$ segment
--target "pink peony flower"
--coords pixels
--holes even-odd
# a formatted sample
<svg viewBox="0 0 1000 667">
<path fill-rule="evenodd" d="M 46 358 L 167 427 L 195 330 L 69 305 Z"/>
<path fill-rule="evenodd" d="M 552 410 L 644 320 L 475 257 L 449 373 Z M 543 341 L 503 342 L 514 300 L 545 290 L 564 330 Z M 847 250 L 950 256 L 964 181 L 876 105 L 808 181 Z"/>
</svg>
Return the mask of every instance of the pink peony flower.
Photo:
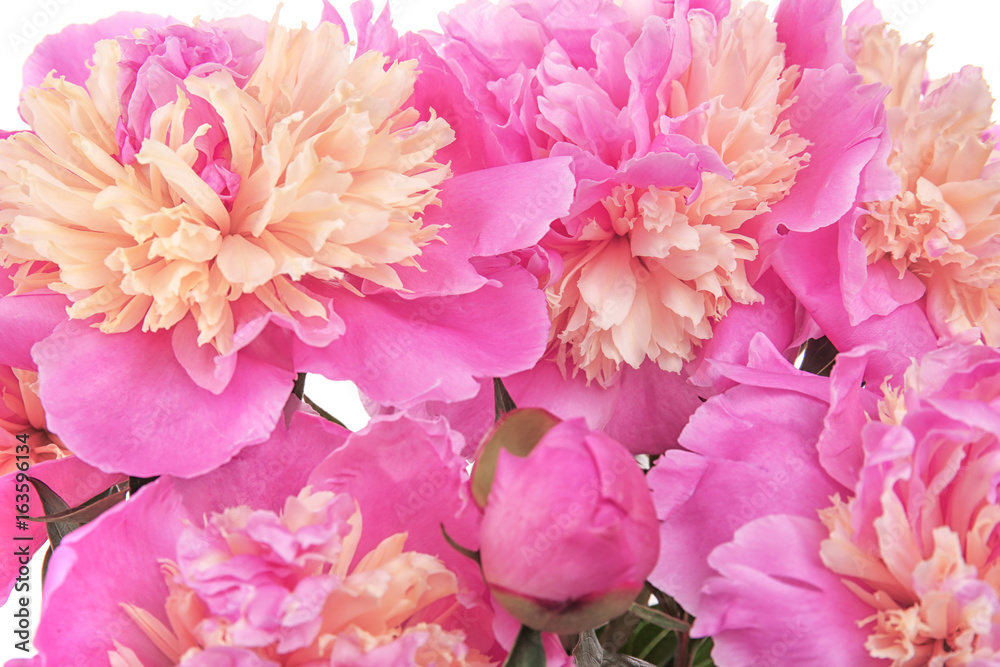
<svg viewBox="0 0 1000 667">
<path fill-rule="evenodd" d="M 495 664 L 503 653 L 489 629 L 492 615 L 476 565 L 448 547 L 440 533 L 442 522 L 456 539 L 475 542 L 475 509 L 463 505 L 459 492 L 465 474 L 453 437 L 443 424 L 421 423 L 398 417 L 376 421 L 355 436 L 291 404 L 269 441 L 247 450 L 207 476 L 186 480 L 164 477 L 66 538 L 53 555 L 36 643 L 43 664 L 119 665 L 216 664 L 228 658 L 238 664 L 346 664 L 395 656 L 406 664 Z"/>
<path fill-rule="evenodd" d="M 600 431 L 590 431 L 581 418 L 562 422 L 543 410 L 521 409 L 507 414 L 482 446 L 473 472 L 472 489 L 483 513 L 480 535 L 480 553 L 483 576 L 495 598 L 517 619 L 535 629 L 566 634 L 598 627 L 626 612 L 641 591 L 658 555 L 655 512 L 642 472 L 626 448 Z"/>
<path fill-rule="evenodd" d="M 493 257 L 537 243 L 551 218 L 566 212 L 573 187 L 565 158 L 456 175 L 434 155 L 453 140 L 453 130 L 432 109 L 407 102 L 421 94 L 414 61 L 390 62 L 383 54 L 365 50 L 352 60 L 340 29 L 327 21 L 314 30 L 284 28 L 272 22 L 258 50 L 259 23 L 249 20 L 202 25 L 153 27 L 135 36 L 96 42 L 91 73 L 83 83 L 52 77 L 23 94 L 22 113 L 34 129 L 0 142 L 1 258 L 13 271 L 14 290 L 0 307 L 3 329 L 12 329 L 13 366 L 39 372 L 40 395 L 53 428 L 78 455 L 99 468 L 144 476 L 166 473 L 189 476 L 212 470 L 246 446 L 266 439 L 280 414 L 297 372 L 318 372 L 334 379 L 354 379 L 369 396 L 391 405 L 470 398 L 478 389 L 477 379 L 529 368 L 542 352 L 547 324 L 542 295 L 528 271 Z"/>
<path fill-rule="evenodd" d="M 879 196 L 858 197 L 857 205 L 834 226 L 806 234 L 790 234 L 775 255 L 774 266 L 831 341 L 841 350 L 878 341 L 886 343 L 886 352 L 873 359 L 867 380 L 878 384 L 889 374 L 898 384 L 911 359 L 937 347 L 938 338 L 949 340 L 975 326 L 988 344 L 1000 342 L 997 259 L 1000 248 L 994 233 L 1000 202 L 991 117 L 993 99 L 979 69 L 971 67 L 939 80 L 930 80 L 925 70 L 929 43 L 901 44 L 899 34 L 889 29 L 871 2 L 865 2 L 848 17 L 845 35 L 848 52 L 866 82 L 891 85 L 885 104 L 892 145 L 886 160 L 902 186 Z"/>
<path fill-rule="evenodd" d="M 604 428 L 636 452 L 661 452 L 671 445 L 702 396 L 719 389 L 702 360 L 713 357 L 745 362 L 750 335 L 764 329 L 781 349 L 795 347 L 805 335 L 790 291 L 765 270 L 765 242 L 790 229 L 832 225 L 850 206 L 860 188 L 870 192 L 886 176 L 872 160 L 884 149 L 881 91 L 844 68 L 850 62 L 836 43 L 816 58 L 800 42 L 840 24 L 839 10 L 794 2 L 772 23 L 762 3 L 730 8 L 729 3 L 623 3 L 582 0 L 570 2 L 468 2 L 443 18 L 444 36 L 435 42 L 438 52 L 461 77 L 480 124 L 487 164 L 514 163 L 554 156 L 571 156 L 578 189 L 570 213 L 557 219 L 535 253 L 520 257 L 546 287 L 551 325 L 546 356 L 531 370 L 504 379 L 516 404 L 541 406 L 563 417 L 584 416 L 593 428 Z M 488 414 L 478 410 L 479 421 L 462 420 L 468 434 L 482 434 Z M 427 410 L 456 417 L 473 411 L 432 404 Z M 800 17 L 807 35 L 782 29 Z"/>
<path fill-rule="evenodd" d="M 1000 238 L 995 231 L 1000 217 L 1000 171 L 994 158 L 995 139 L 990 138 L 993 98 L 979 68 L 967 67 L 954 75 L 929 81 L 925 70 L 929 42 L 901 45 L 899 34 L 882 23 L 874 25 L 850 25 L 851 53 L 865 79 L 891 85 L 894 93 L 886 100 L 894 146 L 888 162 L 904 185 L 896 198 L 864 202 L 864 211 L 855 224 L 870 267 L 886 259 L 904 280 L 916 276 L 926 289 L 926 312 L 935 331 L 939 336 L 955 335 L 976 326 L 987 344 L 1000 346 Z"/>
<path fill-rule="evenodd" d="M 662 557 L 650 581 L 676 597 L 697 619 L 692 633 L 715 638 L 713 657 L 718 665 L 777 664 L 880 665 L 989 664 L 998 658 L 1000 609 L 991 536 L 998 514 L 994 490 L 1000 441 L 996 381 L 1000 359 L 995 348 L 955 345 L 927 354 L 907 372 L 901 392 L 885 386 L 881 397 L 860 384 L 866 362 L 863 350 L 840 355 L 830 379 L 808 376 L 787 366 L 772 350 L 762 346 L 750 367 L 723 369 L 742 384 L 704 404 L 681 437 L 687 451 L 668 452 L 649 475 L 661 523 Z"/>
</svg>

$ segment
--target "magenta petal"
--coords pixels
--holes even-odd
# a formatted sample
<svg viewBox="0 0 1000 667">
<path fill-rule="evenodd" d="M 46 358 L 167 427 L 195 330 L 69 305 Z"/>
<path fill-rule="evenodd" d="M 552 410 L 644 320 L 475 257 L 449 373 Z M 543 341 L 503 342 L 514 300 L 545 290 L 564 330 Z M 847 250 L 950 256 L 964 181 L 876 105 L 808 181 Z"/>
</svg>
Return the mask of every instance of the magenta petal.
<svg viewBox="0 0 1000 667">
<path fill-rule="evenodd" d="M 690 612 L 699 615 L 699 590 L 712 573 L 705 559 L 716 546 L 730 540 L 737 529 L 753 519 L 775 513 L 789 513 L 813 518 L 817 507 L 827 506 L 832 493 L 848 494 L 848 490 L 832 481 L 818 463 L 815 447 L 828 406 L 825 402 L 786 390 L 739 386 L 708 400 L 692 417 L 679 442 L 692 452 L 668 451 L 647 475 L 661 523 L 661 558 L 649 581 L 677 599 Z"/>
<path fill-rule="evenodd" d="M 41 624 L 33 641 L 48 665 L 78 665 L 82 667 L 107 667 L 107 652 L 114 649 L 115 640 L 135 651 L 147 667 L 168 667 L 172 665 L 129 617 L 119 603 L 126 602 L 147 610 L 169 627 L 165 612 L 167 589 L 158 559 L 174 557 L 176 543 L 183 527 L 182 519 L 201 519 L 185 514 L 169 480 L 161 479 L 143 489 L 131 499 L 107 511 L 97 519 L 67 536 L 52 556 L 47 574 Z"/>
<path fill-rule="evenodd" d="M 820 542 L 830 534 L 818 520 L 778 514 L 757 520 L 738 531 L 733 541 L 719 547 L 709 556 L 709 563 L 722 575 L 706 583 L 692 636 L 712 636 L 715 644 L 711 655 L 719 667 L 770 664 L 779 665 L 823 665 L 827 667 L 883 667 L 887 661 L 872 658 L 864 646 L 866 634 L 856 623 L 871 614 L 871 608 L 844 586 L 839 577 L 824 566 L 819 557 Z"/>
<path fill-rule="evenodd" d="M 90 74 L 87 64 L 92 59 L 96 42 L 121 36 L 130 36 L 134 30 L 148 27 L 155 28 L 164 26 L 174 20 L 167 17 L 138 12 L 120 12 L 90 24 L 72 24 L 55 34 L 46 36 L 28 57 L 23 68 L 23 88 L 38 87 L 50 71 L 55 70 L 55 75 L 64 77 L 70 83 L 83 86 Z"/>
<path fill-rule="evenodd" d="M 79 505 L 124 479 L 122 475 L 108 475 L 86 464 L 77 457 L 72 456 L 36 464 L 25 473 L 45 483 L 72 507 Z M 0 536 L 9 544 L 19 547 L 26 546 L 30 555 L 42 547 L 47 539 L 45 524 L 37 522 L 28 522 L 28 531 L 17 530 L 13 515 L 0 528 Z M 20 565 L 12 547 L 0 555 L 0 603 L 7 598 L 14 585 Z M 19 490 L 16 485 L 16 472 L 0 478 L 0 500 L 5 508 L 13 508 L 15 504 L 15 494 Z M 40 516 L 45 513 L 40 499 L 30 485 L 29 516 Z M 31 540 L 17 540 L 16 537 L 31 537 Z M 1 436 L 10 435 L 0 431 Z"/>
<path fill-rule="evenodd" d="M 280 667 L 280 663 L 265 659 L 248 650 L 226 646 L 216 646 L 197 653 L 179 663 L 176 667 Z"/>
<path fill-rule="evenodd" d="M 36 364 L 31 355 L 31 349 L 34 344 L 50 335 L 59 323 L 67 319 L 66 311 L 69 301 L 64 295 L 43 291 L 20 295 L 11 295 L 0 298 L 0 364 L 14 368 L 32 370 L 36 369 Z"/>
<path fill-rule="evenodd" d="M 846 54 L 843 37 L 843 14 L 840 0 L 782 0 L 775 15 L 778 39 L 786 45 L 785 56 L 788 65 L 794 64 L 804 68 L 814 68 L 825 69 L 836 64 L 855 70 L 854 64 Z"/>
<path fill-rule="evenodd" d="M 862 388 L 862 380 L 867 364 L 868 349 L 861 348 L 838 354 L 831 376 L 830 391 L 830 409 L 824 420 L 824 427 L 817 446 L 820 462 L 829 475 L 847 488 L 853 488 L 859 477 L 864 457 L 861 434 L 864 427 L 869 421 L 878 421 L 877 400 L 881 397 L 868 388 Z"/>
<path fill-rule="evenodd" d="M 233 379 L 218 396 L 196 385 L 173 355 L 170 332 L 144 333 L 136 330 L 108 335 L 75 320 L 59 325 L 51 337 L 36 345 L 32 353 L 39 367 L 40 398 L 47 411 L 48 426 L 83 460 L 103 470 L 143 477 L 165 474 L 188 477 L 207 472 L 226 462 L 245 446 L 266 441 L 291 391 L 295 374 L 241 351 Z"/>
<path fill-rule="evenodd" d="M 538 289 L 536 279 L 521 267 L 507 267 L 486 276 L 500 282 L 499 286 L 488 285 L 472 293 L 410 300 L 386 292 L 362 297 L 340 289 L 334 298 L 336 310 L 348 324 L 345 334 L 322 351 L 294 341 L 296 370 L 320 373 L 333 380 L 353 380 L 365 395 L 377 402 L 405 408 L 424 400 L 460 400 L 473 397 L 479 390 L 478 378 L 504 376 L 531 367 L 543 352 L 550 326 L 543 293 Z"/>
</svg>

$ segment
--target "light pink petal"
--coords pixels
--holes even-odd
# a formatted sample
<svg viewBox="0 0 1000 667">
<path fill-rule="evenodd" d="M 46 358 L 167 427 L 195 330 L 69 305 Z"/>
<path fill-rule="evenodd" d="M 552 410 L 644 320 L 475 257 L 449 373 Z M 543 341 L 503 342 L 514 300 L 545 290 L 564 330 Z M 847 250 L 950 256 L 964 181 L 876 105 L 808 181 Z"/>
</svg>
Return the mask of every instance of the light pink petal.
<svg viewBox="0 0 1000 667">
<path fill-rule="evenodd" d="M 25 474 L 44 482 L 72 507 L 79 505 L 124 479 L 122 475 L 108 475 L 86 464 L 77 457 L 69 457 L 43 462 L 32 466 Z M 0 555 L 0 603 L 5 600 L 14 586 L 20 564 L 15 556 L 16 549 L 26 545 L 29 554 L 34 554 L 48 540 L 45 524 L 40 522 L 28 522 L 29 529 L 24 531 L 17 529 L 14 516 L 6 517 L 0 533 L 6 543 L 13 546 Z M 16 472 L 0 478 L 0 500 L 5 508 L 14 508 L 17 493 Z M 30 484 L 26 482 L 30 498 L 28 515 L 37 517 L 45 514 L 41 501 Z M 0 430 L 0 438 L 14 437 Z M 32 539 L 17 539 L 26 537 Z"/>
<path fill-rule="evenodd" d="M 137 330 L 107 335 L 76 320 L 59 324 L 52 336 L 36 345 L 32 354 L 39 367 L 40 398 L 47 411 L 48 426 L 83 460 L 103 470 L 143 477 L 165 474 L 188 477 L 207 472 L 226 462 L 244 447 L 267 439 L 289 395 L 294 379 L 294 372 L 277 367 L 248 348 L 242 351 L 232 381 L 218 396 L 196 385 L 173 355 L 170 332 L 144 333 Z"/>
<path fill-rule="evenodd" d="M 358 53 L 374 50 L 389 54 L 395 52 L 398 47 L 398 35 L 392 25 L 390 4 L 386 4 L 376 20 L 372 21 L 374 7 L 371 0 L 359 0 L 351 4 L 351 12 L 354 26 L 357 30 L 356 40 Z"/>
<path fill-rule="evenodd" d="M 129 603 L 148 611 L 169 627 L 165 612 L 167 589 L 158 559 L 174 557 L 176 543 L 183 527 L 182 519 L 201 519 L 185 513 L 169 479 L 164 478 L 145 487 L 131 499 L 107 511 L 96 520 L 71 533 L 54 552 L 48 568 L 41 621 L 34 642 L 48 665 L 78 665 L 82 667 L 107 667 L 107 652 L 115 649 L 115 640 L 135 651 L 146 667 L 167 667 L 171 664 L 127 615 L 119 603 Z"/>
<path fill-rule="evenodd" d="M 854 64 L 846 54 L 843 39 L 843 15 L 840 0 L 782 0 L 774 17 L 778 27 L 778 39 L 786 44 L 785 57 L 788 65 L 794 64 L 804 68 L 814 68 L 825 69 L 833 65 L 842 65 L 853 72 Z"/>
<path fill-rule="evenodd" d="M 819 557 L 820 542 L 830 534 L 818 520 L 795 516 L 777 515 L 759 519 L 739 530 L 733 541 L 718 547 L 709 558 L 709 563 L 722 575 L 707 581 L 699 606 L 699 614 L 692 631 L 693 636 L 712 636 L 715 644 L 711 655 L 718 667 L 734 667 L 748 665 L 823 665 L 827 667 L 872 667 L 885 665 L 887 661 L 872 659 L 864 647 L 867 632 L 856 623 L 871 614 L 871 609 L 844 585 L 838 576 L 824 566 Z"/>
<path fill-rule="evenodd" d="M 215 470 L 211 474 L 187 480 L 175 480 L 175 487 L 192 514 L 199 516 L 207 513 L 223 511 L 227 507 L 245 505 L 253 508 L 280 512 L 287 497 L 297 495 L 305 485 L 313 469 L 330 454 L 343 445 L 350 432 L 338 425 L 327 421 L 296 399 L 290 399 L 283 416 L 267 441 L 244 449 L 224 466 Z"/>
<path fill-rule="evenodd" d="M 66 309 L 70 303 L 65 296 L 44 291 L 27 294 L 7 296 L 0 298 L 0 364 L 15 368 L 31 370 L 36 369 L 36 364 L 31 355 L 31 349 L 34 344 L 50 335 L 59 323 L 67 319 Z"/>
<path fill-rule="evenodd" d="M 50 71 L 55 70 L 55 75 L 64 77 L 69 82 L 82 87 L 91 73 L 87 65 L 92 59 L 96 42 L 121 36 L 130 36 L 134 30 L 144 28 L 159 28 L 175 21 L 171 18 L 139 12 L 120 12 L 90 24 L 71 24 L 58 33 L 46 36 L 28 57 L 23 68 L 23 88 L 38 87 Z"/>
<path fill-rule="evenodd" d="M 827 407 L 825 402 L 790 391 L 744 386 L 739 386 L 708 400 L 692 417 L 679 442 L 690 451 L 668 451 L 647 475 L 661 523 L 661 558 L 649 581 L 675 598 L 688 612 L 699 615 L 699 590 L 712 573 L 706 559 L 715 547 L 730 540 L 738 527 L 767 514 L 788 513 L 813 518 L 818 507 L 826 507 L 833 492 L 848 493 L 847 489 L 836 484 L 819 465 L 815 448 Z"/>
<path fill-rule="evenodd" d="M 883 147 L 886 132 L 882 99 L 888 89 L 878 84 L 862 85 L 862 76 L 849 73 L 841 64 L 824 71 L 806 69 L 795 91 L 796 101 L 781 117 L 790 121 L 792 131 L 810 141 L 808 165 L 797 173 L 794 194 L 773 206 L 772 212 L 759 217 L 757 221 L 767 229 L 810 231 L 833 224 L 854 207 L 862 172 Z"/>
<path fill-rule="evenodd" d="M 487 282 L 468 261 L 472 258 L 497 255 L 533 246 L 544 236 L 553 220 L 566 214 L 572 201 L 575 182 L 568 158 L 550 158 L 478 171 L 452 178 L 445 182 L 440 193 L 441 206 L 429 208 L 421 220 L 427 225 L 448 225 L 439 233 L 444 242 L 434 242 L 424 248 L 417 260 L 421 268 L 404 267 L 397 270 L 409 293 L 401 293 L 408 298 L 468 293 Z"/>
<path fill-rule="evenodd" d="M 488 285 L 472 293 L 410 300 L 386 293 L 359 297 L 345 290 L 335 290 L 334 307 L 347 323 L 347 332 L 321 351 L 294 341 L 296 370 L 320 373 L 330 379 L 355 381 L 361 391 L 376 402 L 406 407 L 425 400 L 461 400 L 473 397 L 479 390 L 478 378 L 504 376 L 531 367 L 543 353 L 549 327 L 544 295 L 538 288 L 535 278 L 521 267 L 509 266 L 486 273 L 501 285 Z"/>
<path fill-rule="evenodd" d="M 837 242 L 837 229 L 833 227 L 806 234 L 789 233 L 783 240 L 782 244 L 773 257 L 775 269 L 837 349 L 843 352 L 859 346 L 878 343 L 885 344 L 885 351 L 871 353 L 866 374 L 867 381 L 878 387 L 886 376 L 893 375 L 898 379 L 909 365 L 911 358 L 919 358 L 924 352 L 937 348 L 937 338 L 931 328 L 920 302 L 900 306 L 887 316 L 874 315 L 856 326 L 851 326 L 839 288 L 839 264 L 835 255 L 831 250 Z"/>
<path fill-rule="evenodd" d="M 614 412 L 604 429 L 609 435 L 622 443 L 634 454 L 660 454 L 677 446 L 677 440 L 692 414 L 702 403 L 701 397 L 705 395 L 704 389 L 690 383 L 685 372 L 677 373 L 661 370 L 654 361 L 646 359 L 638 370 L 623 365 Z"/>
</svg>

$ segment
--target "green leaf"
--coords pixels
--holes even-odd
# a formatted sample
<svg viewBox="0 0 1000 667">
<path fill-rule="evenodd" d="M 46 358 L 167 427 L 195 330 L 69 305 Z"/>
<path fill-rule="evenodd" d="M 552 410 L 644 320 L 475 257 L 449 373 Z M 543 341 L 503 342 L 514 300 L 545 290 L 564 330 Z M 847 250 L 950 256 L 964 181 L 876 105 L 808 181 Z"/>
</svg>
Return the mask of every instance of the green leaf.
<svg viewBox="0 0 1000 667">
<path fill-rule="evenodd" d="M 630 612 L 645 621 L 664 629 L 686 633 L 690 630 L 690 624 L 680 619 L 675 618 L 657 610 L 641 605 L 633 604 L 630 610 Z"/>
<path fill-rule="evenodd" d="M 49 523 L 58 522 L 74 522 L 80 525 L 87 523 L 95 519 L 102 513 L 125 499 L 126 491 L 122 490 L 109 495 L 100 494 L 100 495 L 75 508 L 70 508 L 60 512 L 39 517 L 27 517 L 32 521 Z"/>
<path fill-rule="evenodd" d="M 47 534 L 52 548 L 56 548 L 64 537 L 84 524 L 89 522 L 124 499 L 127 491 L 115 487 L 100 493 L 73 509 L 53 490 L 40 480 L 28 477 L 28 481 L 33 485 L 42 502 L 44 515 L 37 517 L 28 517 L 29 520 L 46 523 Z"/>
<path fill-rule="evenodd" d="M 692 653 L 691 663 L 692 667 L 715 667 L 714 663 L 711 657 L 711 651 L 713 647 L 713 641 L 710 637 L 703 640 L 698 641 Z"/>
<path fill-rule="evenodd" d="M 574 652 L 574 656 L 578 667 L 656 667 L 651 663 L 631 656 L 618 654 L 612 651 L 606 651 L 598 639 L 594 630 L 589 630 L 580 634 L 580 640 Z"/>
<path fill-rule="evenodd" d="M 546 657 L 542 642 L 541 632 L 522 625 L 514 645 L 502 667 L 546 667 Z"/>
<path fill-rule="evenodd" d="M 67 503 L 45 483 L 35 478 L 27 477 L 28 481 L 33 485 L 42 502 L 44 512 L 46 516 L 60 513 L 70 509 Z M 80 526 L 72 522 L 49 523 L 46 527 L 49 540 L 53 548 L 57 547 L 63 537 Z"/>
</svg>

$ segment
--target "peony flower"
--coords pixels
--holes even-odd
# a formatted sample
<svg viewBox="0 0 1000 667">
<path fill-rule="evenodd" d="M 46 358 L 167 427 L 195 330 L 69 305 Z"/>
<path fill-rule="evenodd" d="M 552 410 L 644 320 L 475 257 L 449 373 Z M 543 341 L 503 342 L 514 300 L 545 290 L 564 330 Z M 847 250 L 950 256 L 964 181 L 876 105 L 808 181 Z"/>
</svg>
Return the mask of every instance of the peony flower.
<svg viewBox="0 0 1000 667">
<path fill-rule="evenodd" d="M 888 392 L 880 408 L 881 420 L 864 427 L 865 464 L 849 498 L 834 497 L 832 506 L 820 512 L 830 536 L 822 542 L 820 554 L 824 564 L 866 605 L 868 614 L 857 620 L 867 637 L 864 645 L 872 657 L 890 660 L 894 667 L 913 664 L 977 665 L 1000 661 L 1000 561 L 994 548 L 1000 512 L 996 496 L 996 481 L 1000 475 L 1000 394 L 996 380 L 1000 372 L 1000 355 L 994 348 L 953 346 L 929 353 L 907 371 L 901 392 Z"/>
<path fill-rule="evenodd" d="M 658 453 L 671 446 L 700 397 L 719 389 L 701 361 L 708 357 L 744 361 L 751 332 L 765 329 L 781 349 L 796 347 L 805 335 L 790 292 L 776 277 L 765 273 L 765 243 L 788 229 L 832 225 L 850 205 L 860 187 L 870 191 L 885 176 L 877 165 L 867 168 L 883 145 L 879 88 L 864 85 L 833 56 L 814 57 L 800 42 L 827 29 L 835 12 L 793 1 L 775 24 L 760 3 L 730 8 L 729 3 L 617 3 L 585 0 L 570 2 L 468 2 L 445 16 L 437 50 L 462 79 L 480 121 L 487 164 L 514 163 L 554 156 L 571 156 L 578 187 L 571 211 L 557 220 L 536 251 L 519 256 L 545 286 L 552 325 L 545 357 L 531 370 L 504 379 L 516 404 L 544 407 L 563 417 L 584 416 L 592 428 L 605 428 L 635 452 Z M 787 34 L 795 11 L 809 15 L 808 35 Z M 467 433 L 481 434 L 486 416 L 466 423 Z M 432 403 L 427 410 L 458 417 L 458 410 Z"/>
<path fill-rule="evenodd" d="M 869 266 L 886 259 L 901 276 L 915 275 L 926 288 L 926 312 L 938 336 L 954 335 L 977 326 L 987 344 L 1000 346 L 1000 271 L 997 266 L 1000 255 L 1000 173 L 994 159 L 995 139 L 990 138 L 993 98 L 980 69 L 970 66 L 941 79 L 927 81 L 926 66 L 929 41 L 902 45 L 899 34 L 880 21 L 872 25 L 849 25 L 848 36 L 852 56 L 866 80 L 889 84 L 894 92 L 886 101 L 894 147 L 888 162 L 903 184 L 901 192 L 892 199 L 865 202 L 856 226 Z"/>
<path fill-rule="evenodd" d="M 742 384 L 710 400 L 696 413 L 681 439 L 686 449 L 666 453 L 649 476 L 661 523 L 662 556 L 650 580 L 698 617 L 691 634 L 714 638 L 713 658 L 718 665 L 777 664 L 881 665 L 988 664 L 997 659 L 1000 602 L 990 541 L 997 514 L 993 487 L 998 446 L 996 377 L 1000 356 L 990 347 L 953 345 L 926 355 L 907 372 L 901 391 L 885 385 L 880 395 L 860 385 L 866 362 L 864 350 L 841 354 L 829 380 L 792 370 L 771 348 L 761 346 L 750 368 L 727 367 L 723 371 Z"/>
<path fill-rule="evenodd" d="M 466 464 L 457 454 L 463 442 L 443 421 L 425 422 L 402 415 L 378 418 L 354 435 L 326 421 L 292 399 L 271 438 L 204 476 L 190 479 L 163 477 L 68 536 L 52 556 L 39 628 L 35 637 L 39 664 L 126 665 L 347 665 L 378 664 L 497 665 L 514 640 L 498 640 L 508 624 L 502 610 L 494 612 L 476 563 L 451 548 L 442 537 L 441 525 L 460 543 L 478 548 L 478 512 L 465 500 Z M 568 660 L 554 635 L 545 636 L 552 666 Z"/>
<path fill-rule="evenodd" d="M 156 26 L 94 45 L 93 66 L 84 81 L 51 76 L 23 93 L 22 113 L 33 129 L 0 142 L 1 256 L 16 284 L 5 324 L 18 325 L 22 314 L 64 297 L 67 317 L 49 319 L 16 342 L 27 369 L 39 371 L 40 396 L 54 428 L 77 454 L 98 467 L 143 476 L 168 473 L 191 476 L 217 467 L 245 446 L 265 440 L 278 419 L 297 372 L 320 372 L 334 379 L 353 379 L 370 395 L 388 404 L 467 398 L 479 388 L 476 379 L 528 368 L 543 351 L 546 322 L 542 295 L 525 269 L 490 258 L 537 242 L 551 217 L 566 211 L 572 187 L 565 159 L 454 176 L 434 155 L 453 140 L 453 130 L 431 109 L 418 110 L 408 102 L 419 86 L 414 61 L 392 62 L 379 52 L 362 51 L 352 60 L 340 28 L 326 21 L 314 30 L 285 28 L 243 19 L 216 23 Z M 547 201 L 528 210 L 522 204 L 540 191 Z M 494 230 L 473 244 L 486 224 Z M 177 456 L 195 446 L 199 456 Z"/>
<path fill-rule="evenodd" d="M 480 530 L 480 553 L 483 576 L 495 598 L 517 619 L 535 629 L 566 634 L 595 628 L 626 612 L 641 591 L 658 555 L 655 513 L 642 472 L 627 449 L 600 431 L 590 431 L 581 418 L 562 422 L 543 410 L 523 409 L 506 414 L 481 447 L 473 473 L 472 490 L 483 514 Z"/>
</svg>

